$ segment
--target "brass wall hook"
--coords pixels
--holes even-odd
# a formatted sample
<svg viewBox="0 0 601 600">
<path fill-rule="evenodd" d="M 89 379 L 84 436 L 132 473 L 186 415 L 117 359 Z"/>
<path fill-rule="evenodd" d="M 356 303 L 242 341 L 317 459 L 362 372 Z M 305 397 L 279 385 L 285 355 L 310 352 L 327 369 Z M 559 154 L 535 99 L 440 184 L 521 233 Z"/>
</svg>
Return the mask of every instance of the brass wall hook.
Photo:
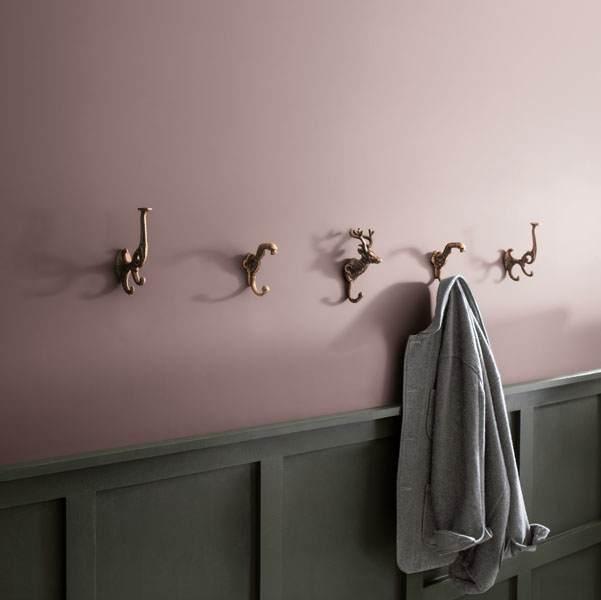
<svg viewBox="0 0 601 600">
<path fill-rule="evenodd" d="M 516 264 L 520 265 L 523 272 L 527 277 L 533 277 L 533 271 L 528 272 L 525 268 L 525 265 L 531 264 L 535 261 L 537 252 L 537 245 L 535 232 L 535 228 L 541 224 L 537 222 L 531 222 L 532 230 L 531 229 L 532 239 L 532 250 L 525 252 L 521 259 L 517 259 L 512 256 L 513 249 L 509 248 L 504 255 L 504 266 L 507 273 L 512 280 L 519 281 L 520 276 L 515 277 L 512 273 L 512 269 Z"/>
<path fill-rule="evenodd" d="M 433 264 L 434 277 L 440 281 L 441 279 L 441 272 L 442 268 L 446 263 L 447 257 L 451 252 L 453 248 L 458 248 L 461 252 L 465 252 L 465 245 L 460 242 L 453 242 L 447 244 L 442 252 L 436 250 L 432 252 L 431 260 L 432 266 Z"/>
<path fill-rule="evenodd" d="M 140 242 L 132 257 L 131 257 L 127 248 L 118 251 L 115 260 L 115 270 L 117 277 L 126 293 L 131 296 L 134 292 L 134 287 L 129 284 L 129 277 L 130 271 L 136 285 L 145 285 L 146 278 L 139 275 L 139 269 L 145 264 L 148 254 L 146 215 L 152 208 L 145 207 L 137 209 L 140 211 Z"/>
<path fill-rule="evenodd" d="M 266 285 L 262 286 L 262 291 L 259 291 L 256 286 L 256 276 L 261 264 L 261 262 L 266 251 L 269 251 L 273 255 L 277 254 L 278 247 L 273 243 L 263 243 L 258 246 L 256 254 L 248 253 L 245 257 L 242 264 L 243 268 L 247 271 L 248 284 L 256 295 L 261 296 L 265 295 L 270 291 L 270 287 Z"/>
<path fill-rule="evenodd" d="M 360 302 L 363 296 L 361 291 L 356 298 L 351 298 L 351 293 L 353 281 L 366 270 L 369 264 L 378 264 L 382 262 L 382 259 L 376 255 L 371 249 L 373 242 L 374 231 L 370 229 L 366 237 L 361 229 L 354 230 L 350 228 L 349 233 L 351 238 L 360 240 L 358 251 L 360 256 L 360 259 L 353 258 L 348 260 L 343 267 L 343 273 L 346 280 L 347 290 L 347 299 L 354 303 Z"/>
</svg>

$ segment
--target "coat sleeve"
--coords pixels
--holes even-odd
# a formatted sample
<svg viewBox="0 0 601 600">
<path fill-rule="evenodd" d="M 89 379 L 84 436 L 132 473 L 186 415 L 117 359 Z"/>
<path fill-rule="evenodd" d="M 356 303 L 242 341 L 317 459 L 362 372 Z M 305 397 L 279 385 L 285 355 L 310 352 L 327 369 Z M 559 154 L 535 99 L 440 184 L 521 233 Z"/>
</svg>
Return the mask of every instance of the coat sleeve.
<svg viewBox="0 0 601 600">
<path fill-rule="evenodd" d="M 492 534 L 486 526 L 484 469 L 485 395 L 482 379 L 477 368 L 455 355 L 444 355 L 439 358 L 436 387 L 432 392 L 427 427 L 432 442 L 431 478 L 426 494 L 423 528 L 424 542 L 441 554 L 446 554 L 461 551 L 489 540 Z"/>
</svg>

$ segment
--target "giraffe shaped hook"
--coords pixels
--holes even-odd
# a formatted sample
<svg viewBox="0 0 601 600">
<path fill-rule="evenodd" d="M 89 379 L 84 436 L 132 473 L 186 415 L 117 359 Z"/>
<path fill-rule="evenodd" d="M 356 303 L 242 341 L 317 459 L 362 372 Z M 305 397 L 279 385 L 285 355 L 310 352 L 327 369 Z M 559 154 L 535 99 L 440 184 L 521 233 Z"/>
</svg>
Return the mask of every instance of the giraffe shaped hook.
<svg viewBox="0 0 601 600">
<path fill-rule="evenodd" d="M 247 271 L 248 284 L 256 295 L 263 296 L 270 291 L 270 287 L 264 284 L 260 292 L 256 286 L 256 276 L 261 264 L 264 255 L 268 250 L 273 255 L 277 254 L 278 247 L 273 243 L 263 243 L 258 246 L 256 254 L 248 253 L 245 257 L 242 264 L 243 268 Z"/>
<path fill-rule="evenodd" d="M 136 289 L 129 283 L 129 274 L 131 273 L 135 283 L 141 286 L 145 284 L 146 278 L 139 273 L 140 268 L 145 264 L 148 254 L 148 246 L 146 218 L 147 214 L 152 208 L 145 207 L 137 209 L 140 211 L 140 242 L 132 257 L 131 257 L 127 248 L 124 248 L 118 251 L 114 261 L 116 275 L 124 290 L 128 295 L 132 295 Z"/>
<path fill-rule="evenodd" d="M 516 281 L 520 281 L 520 276 L 514 276 L 512 270 L 516 264 L 520 266 L 524 274 L 528 277 L 533 277 L 533 271 L 528 272 L 525 267 L 525 265 L 531 265 L 535 261 L 537 252 L 537 245 L 535 232 L 535 228 L 541 224 L 537 222 L 531 222 L 532 230 L 531 229 L 532 239 L 532 249 L 524 253 L 522 257 L 519 259 L 514 258 L 512 254 L 514 248 L 509 248 L 504 255 L 504 266 L 507 273 L 512 280 Z"/>
</svg>

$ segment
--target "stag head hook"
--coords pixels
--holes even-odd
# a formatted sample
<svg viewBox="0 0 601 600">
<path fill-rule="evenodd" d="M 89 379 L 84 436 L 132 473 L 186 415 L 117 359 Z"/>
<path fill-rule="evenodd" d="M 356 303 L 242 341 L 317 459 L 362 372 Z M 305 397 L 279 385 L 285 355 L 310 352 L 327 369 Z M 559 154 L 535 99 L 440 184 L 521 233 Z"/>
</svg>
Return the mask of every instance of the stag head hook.
<svg viewBox="0 0 601 600">
<path fill-rule="evenodd" d="M 540 225 L 537 221 L 531 223 L 532 228 L 531 232 L 532 236 L 532 249 L 524 253 L 522 257 L 519 259 L 514 258 L 512 254 L 514 248 L 509 248 L 504 255 L 504 267 L 510 278 L 515 281 L 519 281 L 520 277 L 519 274 L 517 277 L 513 275 L 512 270 L 516 264 L 520 266 L 524 274 L 528 277 L 533 277 L 533 271 L 528 272 L 525 267 L 525 265 L 533 264 L 536 258 L 537 250 L 537 245 L 535 232 L 535 228 Z"/>
<path fill-rule="evenodd" d="M 369 264 L 379 264 L 383 260 L 370 249 L 373 243 L 374 230 L 368 230 L 368 235 L 364 235 L 362 229 L 350 229 L 349 234 L 351 238 L 360 240 L 358 251 L 361 258 L 359 259 L 353 258 L 348 260 L 343 267 L 343 272 L 346 282 L 348 300 L 354 303 L 359 302 L 363 296 L 361 291 L 356 298 L 352 298 L 351 295 L 353 281 L 366 270 Z"/>
<path fill-rule="evenodd" d="M 148 254 L 147 226 L 146 221 L 146 214 L 153 209 L 147 207 L 143 208 L 139 208 L 140 214 L 140 242 L 132 257 L 131 257 L 127 248 L 119 250 L 115 259 L 115 271 L 118 279 L 127 295 L 132 295 L 135 291 L 134 287 L 129 284 L 129 274 L 131 273 L 135 283 L 141 286 L 145 284 L 146 278 L 139 273 L 140 268 L 145 264 Z"/>
<path fill-rule="evenodd" d="M 273 243 L 263 243 L 258 246 L 256 254 L 248 253 L 245 257 L 242 264 L 247 273 L 248 284 L 256 295 L 261 296 L 265 295 L 270 291 L 270 287 L 265 284 L 260 292 L 256 286 L 256 276 L 261 264 L 261 262 L 266 251 L 269 251 L 273 255 L 277 254 L 278 247 Z"/>
</svg>

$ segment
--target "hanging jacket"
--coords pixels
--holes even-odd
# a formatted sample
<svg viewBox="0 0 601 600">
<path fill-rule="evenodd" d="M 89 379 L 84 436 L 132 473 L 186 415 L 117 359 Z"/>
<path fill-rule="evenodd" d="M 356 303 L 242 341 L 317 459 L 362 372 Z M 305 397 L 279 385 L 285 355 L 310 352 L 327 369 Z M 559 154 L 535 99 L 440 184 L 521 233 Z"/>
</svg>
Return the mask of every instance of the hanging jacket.
<svg viewBox="0 0 601 600">
<path fill-rule="evenodd" d="M 448 565 L 450 578 L 464 593 L 483 593 L 494 584 L 502 559 L 526 550 L 532 551 L 549 533 L 548 527 L 528 523 L 511 437 L 502 386 L 481 316 L 468 284 L 460 275 L 443 280 L 439 286 L 434 320 L 426 330 L 409 338 L 405 354 L 402 423 L 397 485 L 397 563 L 402 572 L 411 573 Z"/>
</svg>

